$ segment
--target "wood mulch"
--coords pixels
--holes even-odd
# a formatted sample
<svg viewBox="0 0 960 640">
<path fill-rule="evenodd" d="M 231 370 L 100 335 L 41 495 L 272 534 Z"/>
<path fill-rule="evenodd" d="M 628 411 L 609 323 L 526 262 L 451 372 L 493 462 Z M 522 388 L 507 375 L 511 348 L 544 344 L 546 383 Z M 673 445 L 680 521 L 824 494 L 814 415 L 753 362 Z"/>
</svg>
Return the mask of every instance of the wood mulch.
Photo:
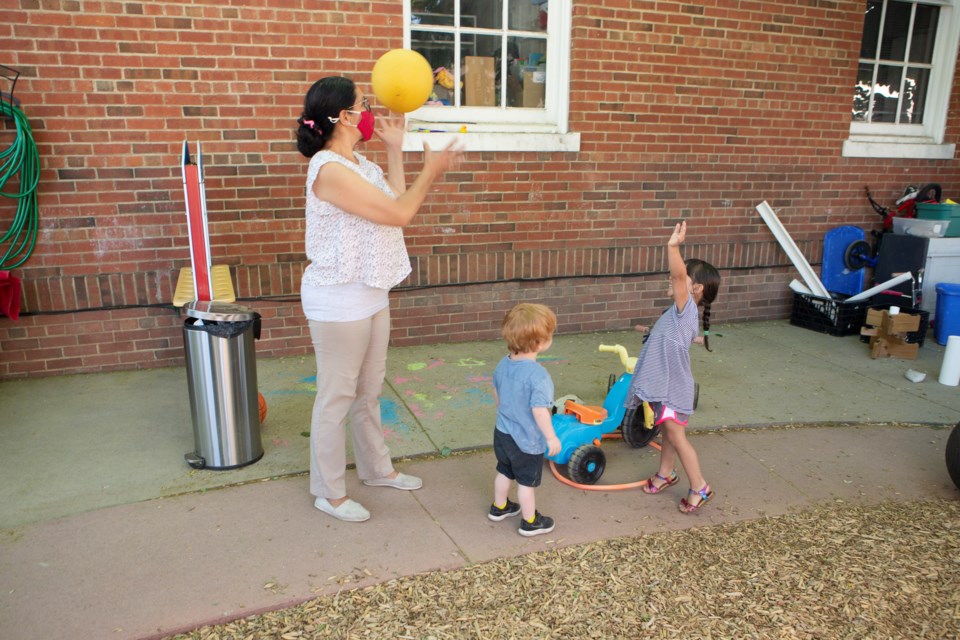
<svg viewBox="0 0 960 640">
<path fill-rule="evenodd" d="M 317 599 L 292 607 L 177 636 L 177 640 L 299 639 L 303 638 L 386 639 L 693 638 L 797 638 L 801 639 L 864 638 L 960 638 L 960 500 L 860 505 L 837 501 L 802 513 L 579 545 L 473 565 L 459 570 L 406 577 Z"/>
</svg>

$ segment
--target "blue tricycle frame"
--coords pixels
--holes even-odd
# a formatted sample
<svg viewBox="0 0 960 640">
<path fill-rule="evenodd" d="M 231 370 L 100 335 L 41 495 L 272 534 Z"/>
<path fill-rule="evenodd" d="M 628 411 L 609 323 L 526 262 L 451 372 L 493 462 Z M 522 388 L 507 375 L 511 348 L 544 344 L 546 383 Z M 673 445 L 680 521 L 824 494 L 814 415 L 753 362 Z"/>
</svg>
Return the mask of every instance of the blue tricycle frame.
<svg viewBox="0 0 960 640">
<path fill-rule="evenodd" d="M 555 402 L 552 423 L 555 432 L 561 444 L 560 452 L 554 456 L 546 456 L 554 463 L 567 466 L 567 473 L 571 480 L 580 484 L 595 484 L 605 471 L 606 457 L 599 444 L 605 435 L 620 431 L 624 439 L 632 448 L 646 447 L 660 433 L 660 427 L 653 424 L 653 412 L 645 402 L 636 410 L 626 410 L 625 403 L 637 358 L 628 356 L 626 348 L 621 345 L 600 345 L 598 351 L 618 354 L 625 372 L 618 376 L 611 374 L 608 381 L 608 390 L 602 406 L 606 415 L 589 423 L 581 421 L 581 416 L 569 407 L 568 401 L 580 405 L 584 404 L 575 396 L 563 396 Z M 695 385 L 695 407 L 700 388 Z"/>
</svg>

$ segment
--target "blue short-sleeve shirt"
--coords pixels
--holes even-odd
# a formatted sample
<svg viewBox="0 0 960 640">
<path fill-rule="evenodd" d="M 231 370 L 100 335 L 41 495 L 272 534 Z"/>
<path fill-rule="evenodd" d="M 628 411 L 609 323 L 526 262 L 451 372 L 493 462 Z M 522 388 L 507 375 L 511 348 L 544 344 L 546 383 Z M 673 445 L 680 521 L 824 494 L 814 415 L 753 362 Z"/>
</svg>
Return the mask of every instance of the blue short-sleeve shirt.
<svg viewBox="0 0 960 640">
<path fill-rule="evenodd" d="M 546 450 L 546 439 L 534 420 L 532 409 L 536 407 L 552 408 L 554 400 L 554 387 L 551 377 L 545 368 L 534 360 L 526 359 L 513 360 L 507 355 L 500 362 L 494 371 L 493 383 L 499 402 L 497 411 L 496 428 L 512 437 L 522 451 L 532 454 L 543 454 Z"/>
</svg>

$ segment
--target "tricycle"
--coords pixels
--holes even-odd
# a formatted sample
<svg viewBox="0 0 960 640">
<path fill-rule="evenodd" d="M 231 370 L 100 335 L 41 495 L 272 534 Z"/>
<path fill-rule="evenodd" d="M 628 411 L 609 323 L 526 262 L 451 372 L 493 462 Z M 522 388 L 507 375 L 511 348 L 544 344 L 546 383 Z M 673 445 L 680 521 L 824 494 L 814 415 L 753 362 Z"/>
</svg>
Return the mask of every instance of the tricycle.
<svg viewBox="0 0 960 640">
<path fill-rule="evenodd" d="M 619 376 L 610 374 L 607 393 L 602 407 L 587 405 L 576 396 L 563 396 L 555 401 L 552 422 L 554 430 L 561 443 L 560 453 L 547 458 L 558 465 L 567 465 L 567 473 L 574 482 L 581 484 L 595 484 L 605 471 L 606 457 L 599 445 L 604 436 L 610 436 L 619 431 L 624 441 L 634 448 L 646 447 L 659 433 L 660 427 L 653 424 L 653 412 L 645 402 L 637 410 L 626 410 L 625 404 L 637 358 L 628 356 L 626 348 L 621 345 L 601 345 L 598 351 L 618 354 L 624 370 Z"/>
</svg>

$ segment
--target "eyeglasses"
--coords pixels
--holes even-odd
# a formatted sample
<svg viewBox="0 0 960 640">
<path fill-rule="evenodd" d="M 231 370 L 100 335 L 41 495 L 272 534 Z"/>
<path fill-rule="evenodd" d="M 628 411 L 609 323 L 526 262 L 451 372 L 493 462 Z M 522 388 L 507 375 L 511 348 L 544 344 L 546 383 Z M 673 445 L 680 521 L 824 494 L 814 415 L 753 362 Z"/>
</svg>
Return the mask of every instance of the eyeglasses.
<svg viewBox="0 0 960 640">
<path fill-rule="evenodd" d="M 364 97 L 358 102 L 350 106 L 352 107 L 357 105 L 357 104 L 361 105 L 364 111 L 372 111 L 367 97 Z M 351 109 L 346 110 L 355 113 L 359 112 L 355 110 Z"/>
</svg>

